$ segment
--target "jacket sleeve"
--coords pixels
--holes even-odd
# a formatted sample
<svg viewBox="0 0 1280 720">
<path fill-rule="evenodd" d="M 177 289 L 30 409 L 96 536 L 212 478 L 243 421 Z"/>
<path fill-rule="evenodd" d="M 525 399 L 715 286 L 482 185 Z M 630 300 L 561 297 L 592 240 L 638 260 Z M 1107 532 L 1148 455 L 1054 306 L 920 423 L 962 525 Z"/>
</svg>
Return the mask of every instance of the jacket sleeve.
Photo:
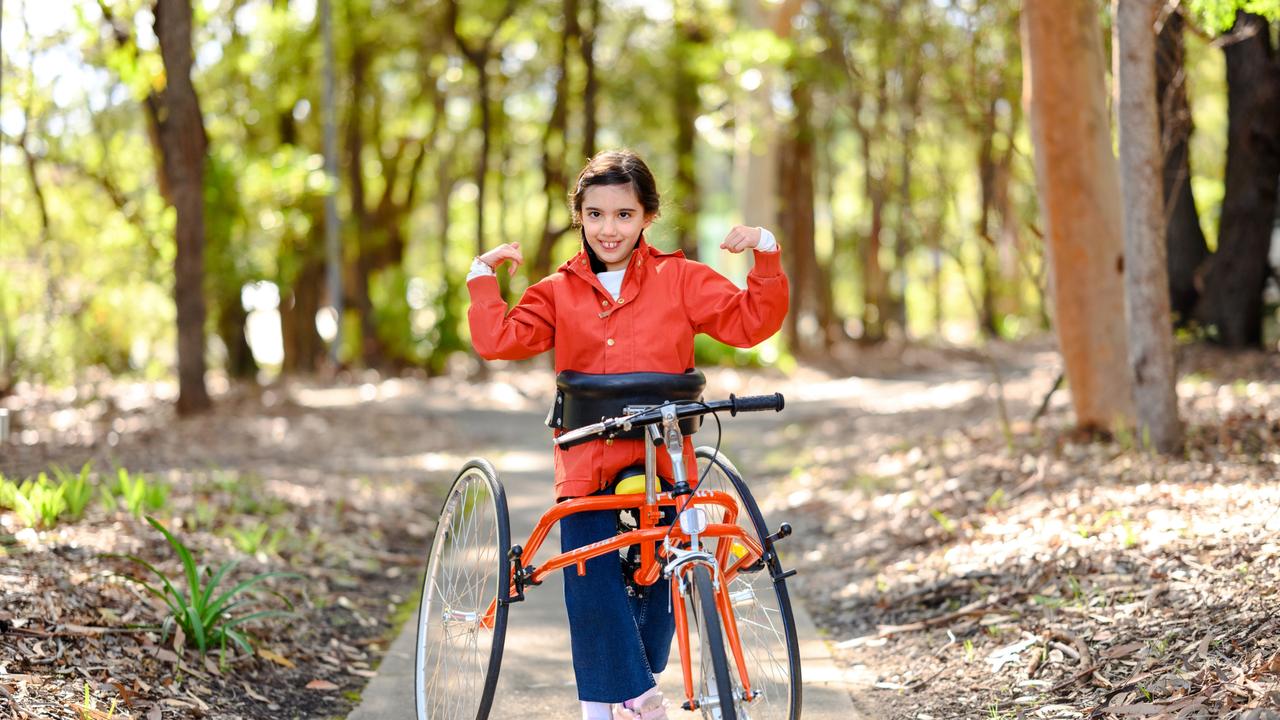
<svg viewBox="0 0 1280 720">
<path fill-rule="evenodd" d="M 737 347 L 752 347 L 779 331 L 788 309 L 789 297 L 788 281 L 782 269 L 780 251 L 768 252 L 754 251 L 754 266 L 748 275 L 746 289 L 741 289 L 711 268 L 701 263 L 691 261 L 686 263 L 683 302 L 695 332 L 705 333 L 719 341 Z"/>
<path fill-rule="evenodd" d="M 549 277 L 529 287 L 514 307 L 509 310 L 500 293 L 496 276 L 474 277 L 466 284 L 472 301 L 467 313 L 472 342 L 478 354 L 486 360 L 517 360 L 531 357 L 553 348 L 555 323 L 554 292 Z"/>
</svg>

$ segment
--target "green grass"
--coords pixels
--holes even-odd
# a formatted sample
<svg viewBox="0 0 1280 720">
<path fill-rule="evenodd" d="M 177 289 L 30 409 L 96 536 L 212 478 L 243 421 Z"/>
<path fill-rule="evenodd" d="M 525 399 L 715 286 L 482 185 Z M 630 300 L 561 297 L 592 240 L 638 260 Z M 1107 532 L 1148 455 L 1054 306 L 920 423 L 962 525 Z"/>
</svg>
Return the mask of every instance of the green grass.
<svg viewBox="0 0 1280 720">
<path fill-rule="evenodd" d="M 272 609 L 244 612 L 253 602 L 255 589 L 265 588 L 263 582 L 274 577 L 301 578 L 297 573 L 277 572 L 262 573 L 230 586 L 230 576 L 238 562 L 234 560 L 224 563 L 215 571 L 199 564 L 191 551 L 157 520 L 147 515 L 146 521 L 164 536 L 170 547 L 180 560 L 185 575 L 186 591 L 179 590 L 175 583 L 180 581 L 168 577 L 153 565 L 135 555 L 124 556 L 149 571 L 160 581 L 158 586 L 136 577 L 125 576 L 165 603 L 169 613 L 163 624 L 165 640 L 175 627 L 181 629 L 187 643 L 194 646 L 202 657 L 215 647 L 224 649 L 229 641 L 248 653 L 254 652 L 242 626 L 262 619 L 292 615 L 292 603 L 282 595 L 270 589 L 265 591 L 283 601 L 289 610 L 285 611 Z"/>
</svg>

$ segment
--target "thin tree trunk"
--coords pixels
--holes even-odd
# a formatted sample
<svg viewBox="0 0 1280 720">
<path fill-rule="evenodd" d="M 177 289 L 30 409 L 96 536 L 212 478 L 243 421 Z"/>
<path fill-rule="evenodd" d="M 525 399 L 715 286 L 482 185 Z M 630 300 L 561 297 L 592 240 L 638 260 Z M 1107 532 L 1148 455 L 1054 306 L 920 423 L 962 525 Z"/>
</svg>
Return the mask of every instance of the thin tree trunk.
<svg viewBox="0 0 1280 720">
<path fill-rule="evenodd" d="M 1095 6 L 1088 0 L 1027 0 L 1022 7 L 1023 69 L 1028 75 L 1029 102 L 1038 191 L 1046 223 L 1052 266 L 1056 326 L 1078 424 L 1085 429 L 1111 429 L 1118 423 L 1129 426 L 1133 416 L 1132 394 L 1127 367 L 1127 346 L 1124 322 L 1122 223 L 1117 171 L 1112 149 L 1104 83 L 1104 59 Z"/>
<path fill-rule="evenodd" d="M 167 83 L 160 99 L 163 109 L 159 116 L 159 136 L 165 172 L 171 191 L 171 201 L 176 210 L 175 296 L 178 333 L 179 414 L 191 414 L 205 410 L 212 405 L 205 384 L 204 327 L 206 312 L 203 290 L 204 276 L 204 209 L 203 186 L 206 140 L 197 97 L 191 81 L 192 54 L 192 10 L 189 0 L 158 0 L 154 8 L 154 29 L 159 42 Z"/>
<path fill-rule="evenodd" d="M 569 48 L 571 38 L 579 35 L 578 12 L 578 0 L 564 0 L 562 5 L 567 28 L 560 35 L 557 73 L 554 88 L 555 97 L 550 118 L 543 134 L 542 151 L 543 190 L 546 204 L 540 241 L 528 274 L 533 282 L 550 274 L 555 241 L 569 229 L 569 222 L 556 222 L 556 217 L 564 213 L 568 180 L 564 161 L 568 150 L 567 139 Z"/>
<path fill-rule="evenodd" d="M 791 97 L 795 107 L 789 137 L 785 139 L 779 161 L 779 186 L 785 192 L 779 213 L 779 229 L 790 244 L 790 250 L 785 255 L 793 288 L 791 304 L 785 326 L 788 345 L 797 356 L 814 356 L 824 343 L 812 333 L 822 333 L 817 311 L 820 301 L 818 289 L 819 274 L 814 235 L 814 157 L 813 132 L 811 124 L 812 94 L 802 78 L 793 77 Z"/>
<path fill-rule="evenodd" d="M 584 159 L 593 157 L 596 152 L 596 138 L 598 130 L 597 113 L 599 83 L 597 79 L 594 52 L 596 33 L 600 20 L 600 0 L 586 0 L 589 21 L 585 29 L 579 27 L 580 35 L 580 56 L 584 67 L 583 102 L 583 153 Z"/>
<path fill-rule="evenodd" d="M 1115 0 L 1113 33 L 1122 192 L 1126 209 L 1124 213 L 1126 314 L 1129 359 L 1139 431 L 1159 452 L 1174 453 L 1182 448 L 1182 428 L 1178 413 L 1165 246 L 1165 231 L 1159 113 L 1156 101 L 1155 24 L 1161 0 Z"/>
<path fill-rule="evenodd" d="M 1211 329 L 1213 339 L 1229 347 L 1261 346 L 1262 336 L 1262 294 L 1269 271 L 1268 256 L 1276 214 L 1277 191 L 1280 175 L 1280 71 L 1266 21 L 1260 16 L 1239 12 L 1232 32 L 1234 37 L 1225 47 L 1228 94 L 1228 143 L 1224 193 L 1218 249 L 1209 262 L 1202 296 L 1196 311 L 1197 320 Z"/>
<path fill-rule="evenodd" d="M 1195 280 L 1196 272 L 1210 255 L 1199 219 L 1192 191 L 1189 158 L 1189 139 L 1193 128 L 1187 93 L 1183 36 L 1184 20 L 1180 12 L 1174 10 L 1166 19 L 1159 33 L 1156 46 L 1156 92 L 1164 157 L 1162 179 L 1165 216 L 1168 221 L 1166 230 L 1169 284 L 1173 322 L 1179 326 L 1189 325 L 1199 295 Z"/>
<path fill-rule="evenodd" d="M 512 15 L 515 9 L 515 0 L 507 0 L 500 17 L 494 24 L 490 32 L 478 46 L 474 47 L 464 39 L 459 29 L 459 13 L 458 0 L 449 0 L 446 10 L 450 32 L 462 53 L 478 72 L 478 103 L 481 115 L 481 150 L 475 173 L 477 192 L 476 250 L 477 256 L 485 251 L 486 239 L 484 222 L 487 180 L 492 139 L 492 118 L 491 77 L 488 70 L 488 62 L 494 55 L 493 43 L 502 26 Z"/>
<path fill-rule="evenodd" d="M 682 12 L 680 18 L 675 24 L 675 71 L 673 101 L 674 105 L 676 170 L 675 175 L 676 214 L 675 229 L 679 248 L 691 259 L 697 259 L 698 231 L 697 225 L 700 208 L 696 167 L 695 142 L 697 134 L 694 124 L 700 112 L 699 80 L 692 70 L 694 59 L 705 39 L 704 33 L 700 26 L 699 8 L 696 3 L 691 8 Z"/>
</svg>

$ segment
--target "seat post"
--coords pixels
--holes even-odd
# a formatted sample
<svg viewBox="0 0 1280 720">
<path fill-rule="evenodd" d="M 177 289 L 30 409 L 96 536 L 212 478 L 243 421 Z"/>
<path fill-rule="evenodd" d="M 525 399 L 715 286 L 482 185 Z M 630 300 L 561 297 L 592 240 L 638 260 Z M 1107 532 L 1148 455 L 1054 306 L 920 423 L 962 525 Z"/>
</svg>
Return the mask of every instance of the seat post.
<svg viewBox="0 0 1280 720">
<path fill-rule="evenodd" d="M 645 450 L 645 492 L 646 504 L 653 505 L 657 502 L 656 451 L 656 445 L 661 438 L 659 425 L 650 425 L 646 427 Z"/>
</svg>

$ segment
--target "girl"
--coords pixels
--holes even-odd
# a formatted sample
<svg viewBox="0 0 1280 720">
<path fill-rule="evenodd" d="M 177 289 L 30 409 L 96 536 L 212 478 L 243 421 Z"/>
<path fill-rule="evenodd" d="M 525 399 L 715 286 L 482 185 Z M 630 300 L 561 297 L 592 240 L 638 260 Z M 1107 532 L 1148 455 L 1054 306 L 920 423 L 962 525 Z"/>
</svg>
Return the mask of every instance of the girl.
<svg viewBox="0 0 1280 720">
<path fill-rule="evenodd" d="M 555 369 L 601 374 L 640 372 L 682 373 L 694 366 L 694 335 L 701 332 L 733 346 L 750 347 L 773 335 L 780 327 L 788 307 L 788 288 L 775 238 L 766 229 L 735 226 L 719 247 L 735 254 L 752 248 L 755 260 L 744 291 L 706 265 L 685 259 L 681 252 L 662 253 L 645 242 L 644 232 L 659 215 L 659 196 L 651 171 L 633 151 L 599 152 L 581 172 L 570 198 L 574 224 L 582 229 L 582 250 L 551 275 L 529 287 L 510 312 L 500 295 L 494 270 L 509 260 L 511 274 L 524 261 L 518 243 L 504 244 L 476 258 L 467 279 L 471 302 L 468 317 L 473 345 L 484 359 L 524 359 L 555 348 Z M 584 720 L 662 720 L 668 716 L 654 676 L 665 667 L 675 627 L 664 591 L 629 593 L 616 553 L 589 560 L 585 576 L 565 572 L 565 590 L 575 674 Z M 606 492 L 619 471 L 644 460 L 643 440 L 599 440 L 555 452 L 555 489 L 558 500 Z M 575 513 L 560 522 L 563 552 L 606 538 L 616 533 L 614 512 Z M 690 477 L 697 477 L 691 439 L 686 439 L 684 458 Z M 658 452 L 659 476 L 672 477 L 669 456 Z"/>
</svg>

